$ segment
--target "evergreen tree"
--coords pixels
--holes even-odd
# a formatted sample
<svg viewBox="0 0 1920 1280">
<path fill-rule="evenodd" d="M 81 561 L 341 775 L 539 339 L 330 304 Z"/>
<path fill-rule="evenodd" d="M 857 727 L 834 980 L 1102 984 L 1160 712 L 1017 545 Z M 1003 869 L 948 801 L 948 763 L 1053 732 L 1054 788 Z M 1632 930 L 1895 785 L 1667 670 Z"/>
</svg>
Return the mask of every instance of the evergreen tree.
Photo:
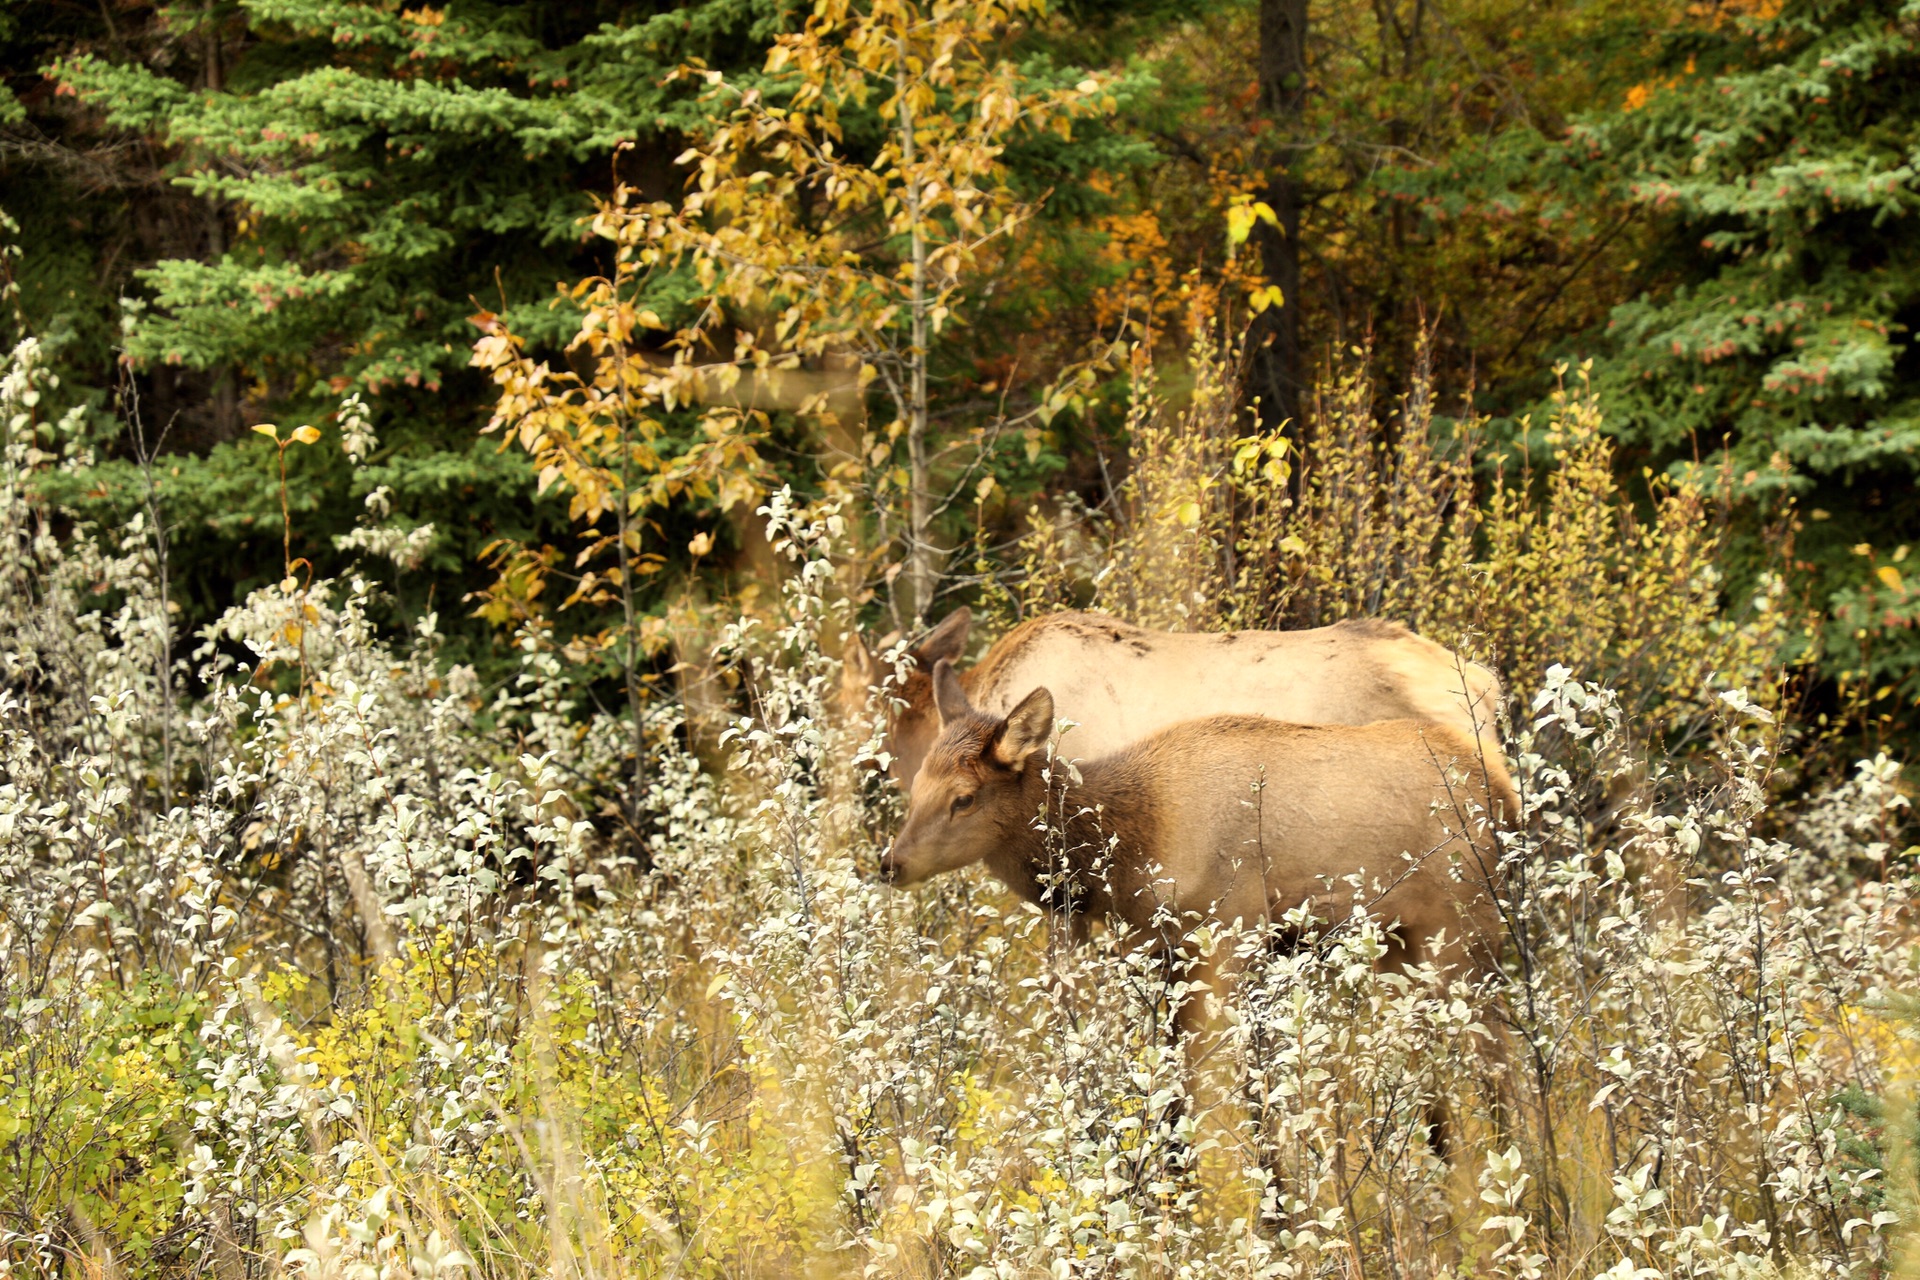
<svg viewBox="0 0 1920 1280">
<path fill-rule="evenodd" d="M 67 385 L 111 385 L 110 346 L 123 351 L 157 425 L 181 418 L 169 444 L 189 450 L 162 470 L 166 507 L 180 529 L 185 596 L 199 610 L 276 573 L 279 511 L 263 442 L 245 429 L 254 420 L 331 424 L 347 396 L 360 396 L 379 444 L 368 465 L 351 469 L 339 448 L 303 450 L 294 460 L 297 548 L 326 570 L 340 563 L 331 541 L 361 517 L 363 497 L 383 488 L 399 523 L 440 529 L 426 566 L 441 577 L 439 602 L 470 573 L 486 541 L 564 526 L 564 512 L 535 503 L 531 469 L 476 435 L 486 416 L 485 379 L 469 370 L 476 304 L 508 313 L 524 333 L 557 335 L 565 323 L 545 310 L 555 283 L 605 266 L 580 221 L 592 211 L 590 193 L 623 181 L 660 196 L 679 184 L 670 164 L 695 106 L 667 74 L 687 60 L 755 65 L 786 14 L 778 0 L 710 0 L 684 5 L 565 0 L 527 4 L 456 3 L 412 8 L 354 0 L 252 0 L 248 3 L 104 11 L 100 24 L 40 13 L 3 32 L 8 93 L 0 123 L 42 145 L 8 148 L 8 189 L 26 192 L 24 262 L 45 277 L 22 291 L 35 329 L 85 337 L 68 343 Z M 111 461 L 66 497 L 85 513 L 111 519 L 134 505 L 138 469 Z M 166 227 L 105 245 L 66 224 L 79 211 L 101 228 L 143 223 L 155 208 Z M 402 616 L 425 606 L 431 581 L 403 582 Z M 59 287 L 90 270 L 107 288 Z M 105 268 L 117 258 L 139 264 L 117 276 Z"/>
<path fill-rule="evenodd" d="M 1752 497 L 1795 492 L 1808 519 L 1799 544 L 1818 599 L 1838 623 L 1828 644 L 1831 673 L 1882 688 L 1920 679 L 1920 600 L 1903 577 L 1906 546 L 1920 536 L 1913 486 L 1920 445 L 1920 358 L 1911 335 L 1920 318 L 1920 244 L 1910 220 L 1920 204 L 1920 5 L 1910 0 L 1794 0 L 1756 6 L 1676 44 L 1670 73 L 1629 96 L 1624 110 L 1586 119 L 1570 140 L 1574 157 L 1605 168 L 1660 229 L 1652 269 L 1674 284 L 1615 307 L 1599 374 L 1610 421 L 1659 460 L 1724 469 L 1736 492 Z"/>
<path fill-rule="evenodd" d="M 116 124 L 176 150 L 175 181 L 232 212 L 232 243 L 206 260 L 168 259 L 142 274 L 152 302 L 128 332 L 134 358 L 203 367 L 233 362 L 280 400 L 310 396 L 316 408 L 354 386 L 378 394 L 402 386 L 433 392 L 466 363 L 472 297 L 482 294 L 546 302 L 557 268 L 582 242 L 583 190 L 609 185 L 615 146 L 637 140 L 654 144 L 635 164 L 656 163 L 676 123 L 664 76 L 684 58 L 710 52 L 729 24 L 745 35 L 773 18 L 736 5 L 711 5 L 617 26 L 598 4 L 457 5 L 407 10 L 349 0 L 264 0 L 245 9 L 250 40 L 216 87 L 196 88 L 152 68 L 81 53 L 56 65 L 59 82 Z"/>
</svg>

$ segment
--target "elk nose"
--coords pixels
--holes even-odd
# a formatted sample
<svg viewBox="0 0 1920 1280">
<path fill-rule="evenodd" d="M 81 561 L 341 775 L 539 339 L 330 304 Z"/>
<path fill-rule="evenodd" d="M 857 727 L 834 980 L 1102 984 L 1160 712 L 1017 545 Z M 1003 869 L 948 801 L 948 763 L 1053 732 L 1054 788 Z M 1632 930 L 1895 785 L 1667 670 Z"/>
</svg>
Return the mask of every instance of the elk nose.
<svg viewBox="0 0 1920 1280">
<path fill-rule="evenodd" d="M 879 863 L 879 876 L 882 881 L 888 883 L 896 882 L 900 873 L 900 863 L 896 856 L 895 849 L 890 846 L 886 852 L 882 854 Z"/>
</svg>

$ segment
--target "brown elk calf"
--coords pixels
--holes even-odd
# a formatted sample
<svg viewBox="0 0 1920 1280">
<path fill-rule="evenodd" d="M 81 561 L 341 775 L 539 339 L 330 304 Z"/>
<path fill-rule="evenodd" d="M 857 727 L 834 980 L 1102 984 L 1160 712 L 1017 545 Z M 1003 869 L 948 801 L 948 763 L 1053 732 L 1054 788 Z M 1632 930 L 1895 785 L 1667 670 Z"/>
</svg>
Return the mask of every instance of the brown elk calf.
<svg viewBox="0 0 1920 1280">
<path fill-rule="evenodd" d="M 901 887 L 978 861 L 1027 901 L 1041 902 L 1053 882 L 1076 917 L 1115 916 L 1138 943 L 1167 944 L 1170 919 L 1181 929 L 1197 918 L 1254 925 L 1310 903 L 1319 915 L 1345 916 L 1354 896 L 1398 930 L 1385 964 L 1396 967 L 1428 960 L 1457 974 L 1489 971 L 1495 926 L 1496 823 L 1518 813 L 1517 797 L 1499 758 L 1486 759 L 1476 739 L 1450 726 L 1403 720 L 1359 726 L 1304 726 L 1253 716 L 1211 716 L 1166 728 L 1108 756 L 1080 763 L 1078 783 L 1040 768 L 1054 723 L 1053 699 L 1045 688 L 1033 690 L 1003 718 L 975 710 L 948 662 L 932 675 L 941 730 L 913 784 L 906 821 L 881 865 L 882 874 Z M 1050 849 L 1041 814 L 1060 814 L 1065 834 Z M 1183 1029 L 1198 1027 L 1195 1002 L 1180 1010 Z"/>
</svg>

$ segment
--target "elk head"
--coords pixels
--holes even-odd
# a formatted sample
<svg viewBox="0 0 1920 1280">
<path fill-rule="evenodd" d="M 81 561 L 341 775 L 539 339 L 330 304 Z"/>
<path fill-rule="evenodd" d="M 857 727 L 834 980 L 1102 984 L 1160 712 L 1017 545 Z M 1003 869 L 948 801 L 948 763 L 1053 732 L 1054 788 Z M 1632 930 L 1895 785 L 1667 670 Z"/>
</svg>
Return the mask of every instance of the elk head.
<svg viewBox="0 0 1920 1280">
<path fill-rule="evenodd" d="M 913 779 L 939 731 L 930 672 L 939 661 L 956 661 L 962 654 L 971 624 L 970 610 L 963 607 L 951 613 L 906 652 L 914 666 L 904 678 L 895 680 L 889 692 L 906 706 L 888 709 L 887 733 L 883 748 L 893 760 L 887 772 L 898 781 Z M 871 692 L 893 674 L 890 668 L 882 666 L 857 632 L 850 634 L 843 662 L 842 705 L 850 719 L 864 715 Z M 890 638 L 878 642 L 881 650 L 890 647 Z"/>
<path fill-rule="evenodd" d="M 970 864 L 1026 838 L 1037 811 L 1025 784 L 1032 757 L 1046 745 L 1053 728 L 1053 699 L 1044 687 L 1032 691 L 1002 719 L 981 713 L 971 705 L 949 661 L 935 663 L 931 681 L 938 734 L 914 778 L 907 816 L 893 845 L 881 859 L 881 874 L 897 886 L 909 885 Z"/>
</svg>

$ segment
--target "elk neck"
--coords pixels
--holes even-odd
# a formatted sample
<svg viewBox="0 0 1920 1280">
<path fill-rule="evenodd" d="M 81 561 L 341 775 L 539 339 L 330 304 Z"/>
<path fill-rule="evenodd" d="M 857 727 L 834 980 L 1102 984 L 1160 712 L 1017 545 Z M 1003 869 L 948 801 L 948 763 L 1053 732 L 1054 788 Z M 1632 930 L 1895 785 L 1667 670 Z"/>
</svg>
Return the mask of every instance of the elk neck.
<svg viewBox="0 0 1920 1280">
<path fill-rule="evenodd" d="M 1031 760 L 1021 775 L 1019 799 L 1001 825 L 998 849 L 985 860 L 987 869 L 1024 900 L 1071 915 L 1103 915 L 1114 909 L 1110 889 L 1137 879 L 1133 869 L 1158 859 L 1158 838 L 1150 774 L 1131 748 L 1099 760 L 1079 763 L 1081 782 L 1073 783 L 1064 761 Z M 1045 829 L 1036 827 L 1034 818 L 1045 810 Z"/>
</svg>

